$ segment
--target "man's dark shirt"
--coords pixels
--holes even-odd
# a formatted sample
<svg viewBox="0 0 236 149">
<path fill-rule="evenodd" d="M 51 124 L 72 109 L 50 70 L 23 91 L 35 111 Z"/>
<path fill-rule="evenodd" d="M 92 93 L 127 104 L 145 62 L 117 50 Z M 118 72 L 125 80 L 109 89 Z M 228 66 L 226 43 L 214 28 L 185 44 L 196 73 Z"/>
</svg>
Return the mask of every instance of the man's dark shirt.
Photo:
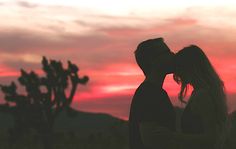
<svg viewBox="0 0 236 149">
<path fill-rule="evenodd" d="M 159 87 L 155 86 L 156 85 L 149 82 L 145 81 L 137 88 L 137 89 L 133 97 L 130 110 L 129 123 L 129 133 L 130 145 L 130 149 L 145 149 L 141 140 L 141 138 L 139 130 L 139 126 L 138 126 L 140 122 L 156 122 L 161 126 L 168 128 L 173 131 L 174 131 L 176 126 L 175 123 L 175 113 L 174 108 L 171 103 L 169 98 L 165 90 Z"/>
</svg>

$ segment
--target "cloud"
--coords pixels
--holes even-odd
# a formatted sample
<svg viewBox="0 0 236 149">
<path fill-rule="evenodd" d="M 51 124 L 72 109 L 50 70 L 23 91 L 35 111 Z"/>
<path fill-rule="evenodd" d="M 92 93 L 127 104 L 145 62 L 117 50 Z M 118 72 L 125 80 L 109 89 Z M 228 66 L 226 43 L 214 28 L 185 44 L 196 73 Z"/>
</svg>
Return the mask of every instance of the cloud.
<svg viewBox="0 0 236 149">
<path fill-rule="evenodd" d="M 236 55 L 234 48 L 236 46 L 233 39 L 228 35 L 226 35 L 220 30 L 208 28 L 204 28 L 204 26 L 199 26 L 196 19 L 178 17 L 176 18 L 167 19 L 164 24 L 158 24 L 149 28 L 129 27 L 109 27 L 97 28 L 93 34 L 81 35 L 78 33 L 71 34 L 73 33 L 58 32 L 58 34 L 42 34 L 44 33 L 28 30 L 8 30 L 0 32 L 0 45 L 1 53 L 16 54 L 15 59 L 13 54 L 8 60 L 4 61 L 5 65 L 16 69 L 20 66 L 30 68 L 30 67 L 34 68 L 40 66 L 26 61 L 16 60 L 19 54 L 28 54 L 30 53 L 39 57 L 44 55 L 59 60 L 67 60 L 69 59 L 77 63 L 82 69 L 84 71 L 96 80 L 102 79 L 103 82 L 105 78 L 100 76 L 108 74 L 106 72 L 113 72 L 117 74 L 121 72 L 126 72 L 129 70 L 121 68 L 131 64 L 133 69 L 134 67 L 138 68 L 135 63 L 133 52 L 139 42 L 147 38 L 151 38 L 159 35 L 163 35 L 167 43 L 172 48 L 170 49 L 178 50 L 187 45 L 194 43 L 200 46 L 209 55 L 210 59 L 213 59 L 213 64 L 218 66 L 217 68 L 227 81 L 225 82 L 231 82 L 232 78 L 228 78 L 228 76 L 233 76 L 231 65 L 235 61 L 231 61 Z M 111 83 L 116 83 L 116 80 L 121 78 L 110 77 Z M 131 77 L 126 76 L 123 80 L 132 80 Z M 224 70 L 230 70 L 231 74 L 228 73 Z M 222 58 L 227 59 L 222 63 Z M 216 33 L 223 36 L 215 36 Z M 224 46 L 226 50 L 220 49 Z M 111 84 L 112 86 L 116 86 L 118 84 Z"/>
<path fill-rule="evenodd" d="M 14 30 L 3 31 L 1 32 L 0 39 L 0 47 L 1 51 L 12 52 L 19 52 L 36 49 L 59 50 L 64 50 L 70 48 L 82 48 L 86 50 L 89 49 L 99 47 L 109 41 L 110 40 L 101 35 L 91 35 L 69 34 L 62 34 L 58 33 L 57 35 L 53 35 L 45 33 L 45 34 L 27 30 L 16 30 L 12 29 Z"/>
<path fill-rule="evenodd" d="M 188 25 L 194 25 L 198 23 L 198 20 L 193 18 L 187 18 L 183 17 L 182 19 L 181 17 L 179 18 L 166 19 L 166 21 L 168 21 L 171 25 L 175 24 L 176 25 L 185 25 L 183 26 Z"/>
<path fill-rule="evenodd" d="M 93 27 L 93 31 L 86 35 L 77 32 L 73 33 L 68 33 L 59 27 L 49 26 L 47 27 L 59 31 L 53 33 L 34 31 L 35 30 L 17 29 L 9 29 L 0 32 L 0 46 L 1 52 L 4 51 L 8 53 L 32 53 L 40 55 L 49 55 L 58 58 L 66 57 L 79 60 L 83 62 L 87 61 L 86 65 L 92 67 L 90 66 L 98 67 L 112 61 L 115 63 L 123 61 L 132 62 L 133 52 L 139 42 L 147 38 L 154 38 L 159 36 L 163 36 L 170 47 L 176 51 L 189 44 L 196 44 L 203 48 L 210 56 L 214 56 L 219 58 L 222 56 L 228 57 L 236 54 L 234 50 L 236 46 L 233 34 L 225 34 L 223 30 L 205 27 L 198 24 L 200 22 L 194 18 L 184 18 L 183 16 L 179 17 L 166 19 L 160 23 L 144 26 L 116 26 L 102 27 L 98 25 Z M 112 20 L 112 16 L 101 16 L 103 17 Z M 126 18 L 119 17 L 121 20 Z M 85 26 L 89 26 L 89 24 L 84 24 Z M 113 22 L 117 18 L 114 17 Z M 234 30 L 230 31 L 234 33 Z"/>
<path fill-rule="evenodd" d="M 129 42 L 122 42 L 114 40 L 108 36 L 97 33 L 89 35 L 71 34 L 63 33 L 56 35 L 44 34 L 32 31 L 26 30 L 9 30 L 0 32 L 0 52 L 2 55 L 12 55 L 5 60 L 3 63 L 11 67 L 14 66 L 14 62 L 16 63 L 15 65 L 18 66 L 22 64 L 22 66 L 26 66 L 26 62 L 17 61 L 17 57 L 22 54 L 27 55 L 35 55 L 39 57 L 44 55 L 50 58 L 66 60 L 70 59 L 70 60 L 74 61 L 79 64 L 84 65 L 81 67 L 94 69 L 103 67 L 107 64 L 121 62 L 126 62 L 130 61 L 130 57 L 127 57 L 127 53 L 132 53 L 133 51 L 131 47 Z M 14 58 L 13 54 L 17 54 Z"/>
<path fill-rule="evenodd" d="M 111 51 L 119 51 L 123 55 L 128 51 L 135 48 L 138 43 L 146 38 L 152 38 L 162 36 L 169 42 L 171 46 L 173 45 L 174 49 L 179 49 L 186 45 L 194 43 L 198 44 L 205 48 L 212 55 L 220 56 L 221 55 L 227 55 L 229 53 L 234 54 L 235 41 L 232 34 L 225 34 L 225 30 L 210 28 L 200 25 L 198 20 L 194 18 L 184 18 L 184 16 L 178 16 L 180 17 L 165 19 L 158 23 L 149 25 L 145 27 L 141 25 L 131 26 L 122 25 L 118 26 L 100 26 L 100 24 L 90 24 L 92 23 L 76 20 L 85 27 L 91 27 L 92 31 L 85 35 L 78 32 L 70 33 L 66 32 L 67 29 L 59 25 L 52 25 L 44 26 L 46 31 L 44 32 L 22 29 L 9 29 L 6 31 L 2 31 L 0 35 L 0 47 L 1 51 L 5 50 L 9 52 L 26 51 L 46 50 L 49 52 L 63 50 L 77 51 L 90 50 L 97 54 L 101 53 L 106 55 L 110 54 L 112 58 L 116 57 L 118 55 L 113 55 Z M 109 18 L 108 20 L 112 21 L 116 20 L 116 16 L 112 20 L 112 16 L 101 16 L 105 18 Z M 124 20 L 128 18 L 117 17 Z M 47 32 L 48 29 L 54 32 Z M 236 32 L 234 30 L 230 32 Z M 109 54 L 105 54 L 106 51 Z M 92 55 L 91 58 L 95 58 Z"/>
<path fill-rule="evenodd" d="M 34 3 L 30 3 L 26 1 L 17 1 L 17 5 L 24 8 L 35 8 L 39 6 L 40 5 L 38 5 Z"/>
<path fill-rule="evenodd" d="M 0 62 L 6 67 L 11 68 L 11 71 L 9 72 L 14 71 L 20 71 L 21 68 L 27 70 L 37 70 L 41 68 L 41 66 L 40 62 L 38 63 L 33 63 L 27 62 L 20 60 L 18 61 L 8 61 Z"/>
<path fill-rule="evenodd" d="M 99 14 L 90 14 L 86 16 L 90 19 L 77 18 L 79 19 L 74 20 L 74 24 L 75 23 L 80 26 L 87 28 L 95 29 L 107 28 L 111 27 L 116 28 L 135 28 L 139 26 L 146 26 L 142 23 L 146 21 L 146 22 L 150 21 L 150 20 L 143 17 L 135 16 L 122 16 Z"/>
</svg>

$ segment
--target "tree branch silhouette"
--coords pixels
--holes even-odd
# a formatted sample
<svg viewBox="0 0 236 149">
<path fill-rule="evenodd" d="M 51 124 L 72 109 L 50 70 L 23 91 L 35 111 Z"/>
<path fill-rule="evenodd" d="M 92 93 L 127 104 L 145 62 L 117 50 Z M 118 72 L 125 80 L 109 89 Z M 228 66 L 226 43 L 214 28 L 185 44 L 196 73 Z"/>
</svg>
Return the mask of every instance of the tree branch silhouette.
<svg viewBox="0 0 236 149">
<path fill-rule="evenodd" d="M 0 105 L 0 112 L 4 112 L 9 113 L 13 116 L 14 120 L 14 127 L 9 131 L 11 136 L 10 140 L 14 142 L 16 140 L 23 134 L 27 133 L 31 129 L 36 130 L 41 136 L 45 149 L 52 149 L 52 140 L 53 126 L 56 118 L 61 112 L 65 110 L 69 111 L 70 107 L 79 84 L 85 85 L 89 80 L 88 76 L 79 77 L 78 73 L 79 69 L 76 65 L 69 61 L 67 63 L 68 67 L 64 69 L 61 61 L 51 60 L 50 61 L 45 57 L 43 57 L 42 62 L 42 69 L 45 75 L 41 77 L 37 75 L 34 71 L 27 72 L 23 69 L 21 69 L 21 75 L 18 79 L 20 85 L 24 88 L 26 92 L 25 94 L 21 94 L 17 92 L 17 87 L 15 82 L 13 82 L 9 85 L 0 85 L 1 90 L 5 96 L 5 103 Z M 67 90 L 69 92 L 69 96 L 67 98 L 66 94 Z M 71 84 L 71 88 L 69 91 L 69 84 Z"/>
</svg>

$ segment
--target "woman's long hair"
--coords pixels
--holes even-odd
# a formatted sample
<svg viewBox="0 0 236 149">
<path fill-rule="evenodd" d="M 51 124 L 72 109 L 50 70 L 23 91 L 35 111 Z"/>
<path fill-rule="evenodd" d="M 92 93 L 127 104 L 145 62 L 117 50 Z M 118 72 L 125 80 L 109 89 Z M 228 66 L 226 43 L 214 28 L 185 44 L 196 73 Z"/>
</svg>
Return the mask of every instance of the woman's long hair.
<svg viewBox="0 0 236 149">
<path fill-rule="evenodd" d="M 186 96 L 188 85 L 196 86 L 199 88 L 203 88 L 207 89 L 210 94 L 212 98 L 212 104 L 213 104 L 218 124 L 224 124 L 225 121 L 226 123 L 227 117 L 227 112 L 226 97 L 224 89 L 224 84 L 214 69 L 209 60 L 203 51 L 198 47 L 194 45 L 192 45 L 184 48 L 176 54 L 175 60 L 176 64 L 176 68 L 174 76 L 175 81 L 180 84 L 181 84 L 181 90 L 179 94 L 179 101 L 187 103 L 184 101 L 184 97 Z"/>
</svg>

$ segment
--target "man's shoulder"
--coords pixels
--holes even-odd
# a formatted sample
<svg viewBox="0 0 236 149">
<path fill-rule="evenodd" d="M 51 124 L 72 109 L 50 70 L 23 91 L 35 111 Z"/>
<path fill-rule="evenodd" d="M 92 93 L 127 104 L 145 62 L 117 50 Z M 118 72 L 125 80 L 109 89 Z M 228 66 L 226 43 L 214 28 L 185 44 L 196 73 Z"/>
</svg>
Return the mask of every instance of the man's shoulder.
<svg viewBox="0 0 236 149">
<path fill-rule="evenodd" d="M 144 88 L 140 87 L 138 88 L 137 88 L 134 95 L 132 99 L 132 103 L 138 105 L 144 106 L 145 105 L 158 105 L 156 104 L 160 105 L 164 104 L 170 100 L 169 97 L 165 91 L 157 90 L 148 90 L 148 88 Z"/>
<path fill-rule="evenodd" d="M 160 88 L 157 87 L 151 84 L 146 82 L 142 82 L 138 87 L 135 92 L 135 94 L 148 94 L 155 93 L 157 95 L 163 95 L 161 94 L 166 93 L 166 91 L 164 89 Z"/>
</svg>

